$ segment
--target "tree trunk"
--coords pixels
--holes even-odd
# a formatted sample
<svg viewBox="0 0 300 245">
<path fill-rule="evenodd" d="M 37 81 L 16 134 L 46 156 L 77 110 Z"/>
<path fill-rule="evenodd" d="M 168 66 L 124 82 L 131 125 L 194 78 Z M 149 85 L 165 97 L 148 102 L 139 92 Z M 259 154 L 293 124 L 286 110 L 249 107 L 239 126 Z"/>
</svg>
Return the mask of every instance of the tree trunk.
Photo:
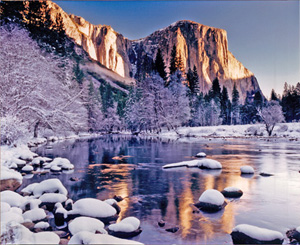
<svg viewBox="0 0 300 245">
<path fill-rule="evenodd" d="M 34 127 L 34 138 L 37 138 L 38 136 L 38 128 L 40 121 L 37 121 Z"/>
</svg>

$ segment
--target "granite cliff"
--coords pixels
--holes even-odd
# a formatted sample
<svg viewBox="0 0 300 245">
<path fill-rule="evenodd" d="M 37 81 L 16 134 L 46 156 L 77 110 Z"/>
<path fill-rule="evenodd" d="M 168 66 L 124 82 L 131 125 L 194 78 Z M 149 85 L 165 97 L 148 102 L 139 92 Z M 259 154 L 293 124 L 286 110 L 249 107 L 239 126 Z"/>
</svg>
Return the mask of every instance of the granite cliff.
<svg viewBox="0 0 300 245">
<path fill-rule="evenodd" d="M 243 66 L 233 55 L 228 49 L 227 32 L 224 30 L 207 26 L 191 21 L 183 20 L 175 23 L 163 29 L 159 30 L 144 38 L 137 40 L 129 40 L 122 35 L 114 31 L 112 27 L 105 25 L 93 25 L 81 17 L 66 13 L 56 4 L 49 1 L 49 5 L 53 17 L 59 12 L 62 15 L 66 33 L 71 38 L 87 52 L 91 58 L 99 62 L 104 66 L 125 78 L 134 77 L 138 60 L 146 54 L 154 60 L 159 47 L 161 49 L 165 63 L 168 67 L 170 60 L 171 49 L 175 43 L 177 49 L 177 53 L 181 55 L 185 70 L 195 65 L 199 75 L 199 84 L 202 91 L 207 92 L 210 88 L 213 80 L 217 77 L 220 81 L 220 85 L 228 88 L 230 95 L 235 82 L 240 94 L 241 100 L 244 100 L 248 92 L 252 93 L 260 90 L 258 82 L 253 73 Z"/>
</svg>

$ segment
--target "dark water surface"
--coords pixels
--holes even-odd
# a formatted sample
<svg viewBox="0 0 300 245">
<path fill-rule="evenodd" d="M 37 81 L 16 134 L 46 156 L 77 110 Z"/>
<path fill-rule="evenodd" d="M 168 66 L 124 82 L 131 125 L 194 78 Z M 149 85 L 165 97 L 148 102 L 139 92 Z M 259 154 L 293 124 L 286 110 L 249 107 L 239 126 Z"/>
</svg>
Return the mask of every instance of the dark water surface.
<svg viewBox="0 0 300 245">
<path fill-rule="evenodd" d="M 270 142 L 262 140 L 199 140 L 187 139 L 179 141 L 164 141 L 157 139 L 149 139 L 120 136 L 105 136 L 96 139 L 58 142 L 51 145 L 41 147 L 36 150 L 38 154 L 50 157 L 67 157 L 75 166 L 74 172 L 58 175 L 48 174 L 41 176 L 36 175 L 30 179 L 24 179 L 23 186 L 49 178 L 58 177 L 69 191 L 69 195 L 74 201 L 86 197 L 91 197 L 103 200 L 118 195 L 126 198 L 118 204 L 121 208 L 120 219 L 130 216 L 134 216 L 140 219 L 143 232 L 133 239 L 147 244 L 223 244 L 232 243 L 230 233 L 235 225 L 244 223 L 275 230 L 285 233 L 288 229 L 300 226 L 300 144 L 296 142 Z M 220 191 L 229 186 L 235 186 L 243 190 L 244 194 L 240 199 L 228 200 L 228 204 L 223 211 L 214 214 L 202 213 L 194 213 L 191 204 L 197 201 L 203 191 L 213 188 Z M 223 166 L 222 171 L 206 171 L 195 168 L 178 168 L 165 170 L 161 169 L 164 164 L 187 160 L 200 151 L 206 152 L 207 157 L 220 161 Z M 254 176 L 246 178 L 241 176 L 239 168 L 243 165 L 252 165 L 256 172 Z M 179 231 L 175 233 L 167 233 L 165 228 L 179 226 Z M 122 160 L 115 160 L 111 158 L 121 155 L 132 156 Z M 164 219 L 166 224 L 164 228 L 159 227 L 157 223 L 160 219 Z M 275 176 L 267 177 L 259 176 L 260 172 L 271 173 Z M 76 177 L 80 180 L 76 182 L 70 181 L 70 177 Z"/>
</svg>

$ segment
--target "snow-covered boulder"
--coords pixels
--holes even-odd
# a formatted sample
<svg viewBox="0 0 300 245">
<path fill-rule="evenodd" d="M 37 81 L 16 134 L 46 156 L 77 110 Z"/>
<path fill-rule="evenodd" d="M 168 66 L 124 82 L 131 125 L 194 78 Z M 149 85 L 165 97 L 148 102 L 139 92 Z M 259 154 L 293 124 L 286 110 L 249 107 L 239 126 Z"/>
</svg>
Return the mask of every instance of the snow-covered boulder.
<svg viewBox="0 0 300 245">
<path fill-rule="evenodd" d="M 286 234 L 289 239 L 291 244 L 296 244 L 296 242 L 300 243 L 300 226 L 295 229 L 290 230 L 286 232 Z"/>
<path fill-rule="evenodd" d="M 38 156 L 37 154 L 32 152 L 28 147 L 29 146 L 23 145 L 21 145 L 14 149 L 15 155 L 16 157 L 22 160 L 29 161 L 33 160 L 33 158 Z"/>
<path fill-rule="evenodd" d="M 33 183 L 31 184 L 30 184 L 21 190 L 21 193 L 24 195 L 29 195 L 33 194 L 33 189 L 38 185 L 40 184 L 38 183 Z"/>
<path fill-rule="evenodd" d="M 46 193 L 39 197 L 39 199 L 42 203 L 41 202 L 41 206 L 46 205 L 47 210 L 52 211 L 56 203 L 64 203 L 67 199 L 67 198 L 64 194 L 56 193 Z"/>
<path fill-rule="evenodd" d="M 70 163 L 71 162 L 67 159 L 66 158 L 62 158 L 58 157 L 59 158 L 55 158 L 52 162 L 44 164 L 44 168 L 50 168 L 51 170 L 58 167 L 62 169 L 63 170 L 70 170 L 74 169 L 74 165 Z"/>
<path fill-rule="evenodd" d="M 98 218 L 105 223 L 108 223 L 109 221 L 116 220 L 118 216 L 117 217 L 117 212 L 115 208 L 112 207 L 112 206 L 105 202 L 97 199 L 91 198 L 86 198 L 76 201 L 73 205 L 73 209 L 69 211 L 68 212 L 68 216 L 72 217 L 83 216 Z"/>
<path fill-rule="evenodd" d="M 246 224 L 241 224 L 234 227 L 234 228 L 231 234 L 232 239 L 234 244 L 282 244 L 283 242 L 284 237 L 283 236 L 280 232 L 263 228 L 258 227 Z"/>
<path fill-rule="evenodd" d="M 119 205 L 118 205 L 116 200 L 114 199 L 107 199 L 103 201 L 107 203 L 116 209 L 118 215 L 120 213 L 121 209 Z"/>
<path fill-rule="evenodd" d="M 198 163 L 198 167 L 202 169 L 222 169 L 222 167 L 221 163 L 215 160 L 211 159 L 200 159 Z"/>
<path fill-rule="evenodd" d="M 17 189 L 22 183 L 23 178 L 21 174 L 18 172 L 12 169 L 10 169 L 4 166 L 1 166 L 0 173 L 0 191 L 9 190 L 13 191 Z"/>
<path fill-rule="evenodd" d="M 38 208 L 41 203 L 41 200 L 33 198 L 27 198 L 23 203 L 20 208 L 25 211 L 27 211 L 33 209 Z"/>
<path fill-rule="evenodd" d="M 107 234 L 107 232 L 104 228 L 104 223 L 97 219 L 89 217 L 78 217 L 71 221 L 70 222 L 68 226 L 69 230 L 70 231 L 72 235 L 74 235 L 79 232 L 84 231 L 95 233 Z"/>
<path fill-rule="evenodd" d="M 218 191 L 214 189 L 209 189 L 205 191 L 204 191 L 200 197 L 198 203 L 194 204 L 196 207 L 204 211 L 209 212 L 215 212 L 219 211 L 225 207 L 226 205 L 226 203 L 224 197 L 221 192 Z"/>
<path fill-rule="evenodd" d="M 140 245 L 143 244 L 136 241 L 124 239 L 117 238 L 113 236 L 105 234 L 94 234 L 90 232 L 86 231 L 82 231 L 75 234 L 75 235 L 71 237 L 68 244 L 126 244 L 130 245 L 131 244 L 135 245 Z"/>
<path fill-rule="evenodd" d="M 44 209 L 39 208 L 36 208 L 32 209 L 23 213 L 23 216 L 24 220 L 35 222 L 40 221 L 46 218 L 46 214 L 44 210 Z"/>
<path fill-rule="evenodd" d="M 253 167 L 246 165 L 245 166 L 241 166 L 240 168 L 241 174 L 254 174 L 254 170 Z"/>
<path fill-rule="evenodd" d="M 35 169 L 30 165 L 25 165 L 21 170 L 22 172 L 27 173 L 33 173 L 31 172 Z"/>
<path fill-rule="evenodd" d="M 42 221 L 37 223 L 34 225 L 35 230 L 36 229 L 38 229 L 47 230 L 50 226 L 51 225 L 47 222 Z"/>
<path fill-rule="evenodd" d="M 54 210 L 54 214 L 55 222 L 56 226 L 63 226 L 68 216 L 68 214 L 67 210 L 63 207 L 61 203 L 59 203 L 59 202 L 55 204 Z"/>
<path fill-rule="evenodd" d="M 229 187 L 225 188 L 221 193 L 225 196 L 223 197 L 232 198 L 238 198 L 242 196 L 243 194 L 242 190 L 236 187 Z"/>
<path fill-rule="evenodd" d="M 39 197 L 45 193 L 57 193 L 57 192 L 66 196 L 67 196 L 68 192 L 59 179 L 48 179 L 41 182 L 33 188 L 33 195 L 37 197 Z"/>
<path fill-rule="evenodd" d="M 40 165 L 46 162 L 49 162 L 53 160 L 51 158 L 43 157 L 37 157 L 33 159 L 31 163 L 33 165 Z"/>
<path fill-rule="evenodd" d="M 200 152 L 196 154 L 196 157 L 203 158 L 201 157 L 206 157 L 206 153 L 202 152 Z"/>
<path fill-rule="evenodd" d="M 19 213 L 14 211 L 15 210 L 8 210 L 10 211 L 1 213 L 1 217 L 0 215 L 1 221 L 1 226 L 13 221 L 18 222 L 16 223 L 20 223 L 24 222 L 24 218 L 23 218 L 22 214 Z"/>
<path fill-rule="evenodd" d="M 59 172 L 63 169 L 62 168 L 56 165 L 54 165 L 50 167 L 50 171 L 55 172 Z"/>
<path fill-rule="evenodd" d="M 5 202 L 7 203 L 12 207 L 21 207 L 26 200 L 25 198 L 17 193 L 12 191 L 6 190 L 7 191 L 2 191 L 0 194 L 1 199 L 0 197 L 1 202 Z"/>
<path fill-rule="evenodd" d="M 122 238 L 127 238 L 135 236 L 141 233 L 142 231 L 140 228 L 140 220 L 134 217 L 128 217 L 115 224 L 112 224 L 108 226 L 109 232 L 111 235 Z"/>
<path fill-rule="evenodd" d="M 163 166 L 164 169 L 168 168 L 183 167 L 198 167 L 202 169 L 222 169 L 222 167 L 221 163 L 215 160 L 211 159 L 201 159 L 199 160 L 183 161 L 183 162 L 167 164 Z"/>
<path fill-rule="evenodd" d="M 7 212 L 9 211 L 11 207 L 8 203 L 4 202 L 1 201 L 0 204 L 1 204 L 0 207 L 0 213 Z"/>
</svg>

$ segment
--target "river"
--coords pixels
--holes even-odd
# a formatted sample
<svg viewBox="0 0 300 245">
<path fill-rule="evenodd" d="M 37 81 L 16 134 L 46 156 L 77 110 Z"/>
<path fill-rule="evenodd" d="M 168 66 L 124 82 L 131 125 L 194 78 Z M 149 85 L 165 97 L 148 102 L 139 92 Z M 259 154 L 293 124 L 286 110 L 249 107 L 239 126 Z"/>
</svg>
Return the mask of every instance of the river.
<svg viewBox="0 0 300 245">
<path fill-rule="evenodd" d="M 49 178 L 59 178 L 69 191 L 69 197 L 75 201 L 82 198 L 91 197 L 103 200 L 118 195 L 126 198 L 118 204 L 121 208 L 120 219 L 130 216 L 134 216 L 140 219 L 143 232 L 132 239 L 148 244 L 219 244 L 232 243 L 230 234 L 234 226 L 245 223 L 279 231 L 284 234 L 288 229 L 298 227 L 300 223 L 300 144 L 296 142 L 252 139 L 201 139 L 167 140 L 122 136 L 104 136 L 99 138 L 82 140 L 58 142 L 39 147 L 35 151 L 41 155 L 49 157 L 67 157 L 75 166 L 76 170 L 58 175 L 51 174 L 41 175 L 35 175 L 29 179 L 24 179 L 23 186 Z M 239 187 L 244 193 L 240 199 L 227 199 L 228 204 L 223 211 L 212 214 L 201 212 L 194 212 L 191 204 L 196 202 L 204 190 L 213 188 L 220 191 L 229 186 Z M 223 167 L 220 171 L 201 170 L 197 168 L 178 168 L 163 170 L 162 165 L 191 159 L 194 155 L 201 151 L 205 152 L 207 157 L 220 161 Z M 240 169 L 241 165 L 249 165 L 255 168 L 255 175 L 248 177 L 240 176 Z M 175 233 L 166 232 L 164 228 L 168 228 L 178 226 L 179 230 Z M 267 177 L 259 176 L 260 172 L 271 173 L 275 176 Z M 159 227 L 157 222 L 162 219 L 167 223 L 163 228 Z M 70 181 L 71 177 L 78 178 L 78 181 Z M 127 156 L 124 158 L 114 158 L 117 156 Z"/>
</svg>

